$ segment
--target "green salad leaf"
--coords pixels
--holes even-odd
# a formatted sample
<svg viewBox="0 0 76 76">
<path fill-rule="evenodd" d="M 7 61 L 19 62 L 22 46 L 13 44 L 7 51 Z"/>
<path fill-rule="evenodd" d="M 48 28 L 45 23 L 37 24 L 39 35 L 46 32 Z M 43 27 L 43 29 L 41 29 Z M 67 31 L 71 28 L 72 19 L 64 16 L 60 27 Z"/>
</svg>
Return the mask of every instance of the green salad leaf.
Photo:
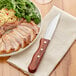
<svg viewBox="0 0 76 76">
<path fill-rule="evenodd" d="M 41 20 L 41 18 L 40 14 L 38 10 L 32 2 L 28 0 L 0 0 L 0 9 L 5 8 L 9 9 L 13 9 L 16 13 L 14 14 L 19 18 L 24 18 L 28 21 L 26 22 L 30 22 L 32 20 L 37 24 L 39 24 Z"/>
</svg>

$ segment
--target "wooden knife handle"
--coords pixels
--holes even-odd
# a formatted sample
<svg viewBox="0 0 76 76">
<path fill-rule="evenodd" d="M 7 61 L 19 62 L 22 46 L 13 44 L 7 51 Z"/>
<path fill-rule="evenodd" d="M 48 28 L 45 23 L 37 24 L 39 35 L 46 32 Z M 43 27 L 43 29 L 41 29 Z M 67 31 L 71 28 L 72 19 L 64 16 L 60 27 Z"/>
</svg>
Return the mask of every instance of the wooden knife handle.
<svg viewBox="0 0 76 76">
<path fill-rule="evenodd" d="M 28 67 L 29 72 L 34 73 L 37 69 L 39 65 L 44 54 L 50 41 L 50 40 L 42 38 L 40 41 L 40 44 L 38 49 L 33 56 L 32 60 Z"/>
</svg>

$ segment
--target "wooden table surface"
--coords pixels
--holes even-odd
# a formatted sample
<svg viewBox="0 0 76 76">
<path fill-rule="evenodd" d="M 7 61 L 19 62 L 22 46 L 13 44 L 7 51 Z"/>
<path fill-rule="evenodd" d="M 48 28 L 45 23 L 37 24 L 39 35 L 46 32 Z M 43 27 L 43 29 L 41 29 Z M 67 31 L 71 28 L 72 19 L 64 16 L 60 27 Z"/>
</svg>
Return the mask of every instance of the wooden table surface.
<svg viewBox="0 0 76 76">
<path fill-rule="evenodd" d="M 59 64 L 56 68 L 52 73 L 50 76 L 76 76 L 76 59 L 75 61 L 76 55 L 76 41 L 75 41 L 71 48 L 70 48 L 68 52 Z M 41 12 L 43 18 L 45 15 L 46 15 L 53 5 L 55 5 L 60 8 L 74 16 L 76 16 L 76 0 L 53 0 L 52 2 L 45 5 L 40 5 L 36 3 L 39 8 Z M 9 58 L 7 57 L 3 58 L 0 58 L 0 76 L 27 76 L 22 73 L 22 72 L 11 66 L 7 63 L 6 64 L 6 60 Z M 32 1 L 36 2 L 33 0 L 32 0 Z"/>
</svg>

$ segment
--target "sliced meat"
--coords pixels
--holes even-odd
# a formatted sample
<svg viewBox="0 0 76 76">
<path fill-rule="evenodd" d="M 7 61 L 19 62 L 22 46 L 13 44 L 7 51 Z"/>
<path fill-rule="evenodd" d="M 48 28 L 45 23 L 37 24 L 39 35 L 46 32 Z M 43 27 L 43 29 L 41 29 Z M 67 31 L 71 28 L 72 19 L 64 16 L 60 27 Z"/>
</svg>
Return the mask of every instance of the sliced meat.
<svg viewBox="0 0 76 76">
<path fill-rule="evenodd" d="M 24 18 L 20 18 L 22 19 L 16 21 L 13 23 L 11 23 L 16 25 L 14 26 L 17 26 L 21 24 L 24 20 Z"/>
<path fill-rule="evenodd" d="M 10 39 L 9 38 L 10 43 L 11 41 L 12 49 L 14 49 L 14 51 L 18 51 L 20 48 L 20 44 L 14 39 L 16 38 L 11 37 L 10 32 L 8 35 Z"/>
<path fill-rule="evenodd" d="M 16 27 L 17 25 L 14 24 L 16 23 L 8 23 L 4 25 L 3 24 L 3 28 L 5 32 L 8 30 L 10 30 Z"/>
<path fill-rule="evenodd" d="M 9 36 L 6 34 L 2 36 L 2 39 L 5 44 L 6 53 L 9 53 L 13 51 L 15 49 L 12 49 L 12 46 L 10 41 L 9 40 Z"/>
<path fill-rule="evenodd" d="M 33 26 L 31 25 L 33 24 L 27 23 L 21 23 L 21 26 L 25 26 L 33 30 L 36 35 L 37 33 Z"/>
<path fill-rule="evenodd" d="M 21 35 L 20 37 L 14 30 L 12 33 L 11 31 L 12 36 L 17 40 L 22 48 L 24 48 L 26 46 L 25 43 L 24 39 L 22 37 L 21 39 Z"/>
<path fill-rule="evenodd" d="M 0 54 L 6 53 L 5 45 L 1 37 L 0 42 Z"/>
<path fill-rule="evenodd" d="M 2 38 L 0 38 L 0 45 L 2 42 Z"/>
<path fill-rule="evenodd" d="M 21 22 L 22 21 L 17 21 L 13 23 L 5 23 L 3 26 L 3 28 L 5 32 L 12 29 L 16 28 Z"/>
<path fill-rule="evenodd" d="M 18 20 L 13 23 L 6 23 L 2 26 L 0 28 L 0 37 L 6 32 L 15 28 L 20 25 L 23 25 L 33 30 L 33 32 L 37 35 L 39 31 L 39 29 L 36 24 L 35 24 L 32 20 L 31 23 L 27 23 L 27 21 L 22 18 L 22 19 L 18 21 Z"/>
<path fill-rule="evenodd" d="M 23 17 L 22 19 L 16 21 L 12 23 L 6 23 L 2 26 L 0 28 L 0 36 L 1 38 L 3 34 L 9 30 L 11 30 L 15 28 L 19 25 L 24 21 Z"/>
<path fill-rule="evenodd" d="M 2 26 L 4 30 L 5 31 L 10 30 L 15 28 L 19 25 L 24 21 L 23 17 L 21 20 L 16 20 L 15 22 L 11 23 L 6 23 Z"/>
<path fill-rule="evenodd" d="M 39 32 L 39 28 L 32 20 L 31 23 L 27 23 L 25 19 L 22 24 L 21 22 L 21 25 L 24 25 L 34 30 L 37 35 Z"/>
<path fill-rule="evenodd" d="M 32 20 L 30 24 L 32 24 L 32 25 L 36 31 L 37 35 L 38 34 L 40 29 Z"/>
<path fill-rule="evenodd" d="M 2 49 L 1 51 L 2 47 L 2 38 L 0 38 L 0 54 L 2 53 Z"/>
<path fill-rule="evenodd" d="M 15 30 L 20 33 L 25 39 L 26 40 L 26 44 L 29 44 L 31 39 L 31 35 L 30 34 L 25 32 L 22 30 L 18 28 Z"/>
<path fill-rule="evenodd" d="M 0 37 L 2 37 L 2 36 L 5 32 L 1 26 L 0 28 Z"/>
<path fill-rule="evenodd" d="M 10 36 L 14 38 L 19 44 L 21 47 L 21 42 L 20 44 L 21 39 L 16 37 L 16 35 L 12 32 L 14 31 L 10 31 Z"/>
<path fill-rule="evenodd" d="M 20 42 L 22 46 L 23 49 L 26 45 L 27 47 L 26 38 L 26 37 L 21 34 L 16 30 L 18 29 L 14 29 L 13 31 L 16 36 L 16 37 L 20 39 L 19 42 L 21 39 L 21 42 Z"/>
<path fill-rule="evenodd" d="M 32 42 L 30 41 L 33 41 L 38 33 L 39 33 L 39 29 L 36 24 L 32 21 L 30 22 L 32 23 L 27 23 L 27 21 L 23 19 L 19 20 L 21 21 L 17 21 L 13 23 L 7 23 L 3 25 L 5 26 L 0 27 L 0 37 L 3 37 L 1 38 L 0 39 L 0 54 L 6 53 L 10 53 L 14 51 L 18 51 L 20 48 L 24 48 L 26 46 L 30 43 Z"/>
<path fill-rule="evenodd" d="M 3 41 L 0 46 L 0 54 L 3 54 L 5 50 L 4 51 L 5 45 Z"/>
<path fill-rule="evenodd" d="M 31 35 L 31 41 L 33 41 L 36 36 L 33 30 L 25 26 L 18 26 L 18 28 L 25 32 L 26 32 L 26 33 Z"/>
</svg>

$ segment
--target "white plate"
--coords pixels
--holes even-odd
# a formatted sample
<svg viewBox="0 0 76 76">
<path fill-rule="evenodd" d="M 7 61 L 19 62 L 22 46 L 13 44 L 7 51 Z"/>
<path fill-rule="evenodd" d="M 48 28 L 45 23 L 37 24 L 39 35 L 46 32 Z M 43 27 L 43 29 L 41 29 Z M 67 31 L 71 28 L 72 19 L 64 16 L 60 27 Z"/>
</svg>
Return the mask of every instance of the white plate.
<svg viewBox="0 0 76 76">
<path fill-rule="evenodd" d="M 37 26 L 40 28 L 39 32 L 35 39 L 28 45 L 24 48 L 22 48 L 19 50 L 15 52 L 12 52 L 8 54 L 0 54 L 0 57 L 3 57 L 15 55 L 24 51 L 26 51 L 27 47 L 28 48 L 35 42 L 39 35 L 41 30 L 41 24 L 40 22 Z M 41 14 L 38 8 L 37 9 L 40 14 L 41 16 Z M 35 4 L 34 5 L 37 7 Z"/>
<path fill-rule="evenodd" d="M 52 1 L 53 0 L 35 0 L 37 3 L 42 4 L 46 4 Z"/>
</svg>

